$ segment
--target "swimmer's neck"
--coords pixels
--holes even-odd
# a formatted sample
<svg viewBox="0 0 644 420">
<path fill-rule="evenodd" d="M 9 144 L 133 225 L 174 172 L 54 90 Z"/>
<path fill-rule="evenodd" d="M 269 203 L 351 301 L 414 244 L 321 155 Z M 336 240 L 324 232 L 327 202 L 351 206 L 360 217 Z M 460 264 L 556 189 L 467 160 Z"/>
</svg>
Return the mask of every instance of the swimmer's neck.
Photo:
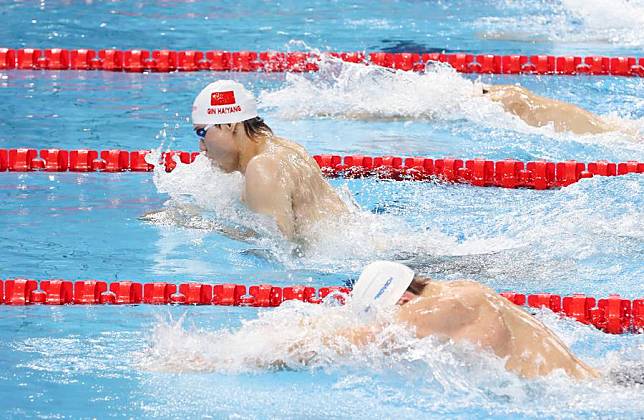
<svg viewBox="0 0 644 420">
<path fill-rule="evenodd" d="M 416 301 L 423 298 L 432 298 L 436 296 L 441 294 L 443 290 L 442 285 L 434 281 L 430 281 L 426 283 L 422 291 L 420 291 L 420 294 L 413 293 L 413 297 L 408 301 L 411 302 Z M 408 293 L 410 292 L 405 292 Z"/>
<path fill-rule="evenodd" d="M 238 171 L 245 174 L 249 162 L 255 157 L 263 153 L 271 143 L 271 138 L 267 136 L 258 137 L 254 139 L 252 139 L 244 134 L 244 138 L 240 140 L 238 167 Z"/>
</svg>

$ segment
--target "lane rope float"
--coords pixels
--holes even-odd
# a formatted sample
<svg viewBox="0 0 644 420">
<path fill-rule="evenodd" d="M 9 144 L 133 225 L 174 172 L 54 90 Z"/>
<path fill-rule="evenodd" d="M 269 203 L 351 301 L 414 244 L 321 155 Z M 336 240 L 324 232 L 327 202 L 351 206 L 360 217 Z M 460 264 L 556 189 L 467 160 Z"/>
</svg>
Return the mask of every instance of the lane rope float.
<svg viewBox="0 0 644 420">
<path fill-rule="evenodd" d="M 8 279 L 0 282 L 0 304 L 19 306 L 38 304 L 50 305 L 143 304 L 216 305 L 227 306 L 276 307 L 291 299 L 314 304 L 320 304 L 324 299 L 335 298 L 341 305 L 350 291 L 349 287 L 335 286 L 316 288 L 302 285 L 279 287 L 268 284 L 259 285 L 184 283 L 178 285 L 164 282 L 142 283 L 128 281 L 108 282 L 95 280 L 74 281 L 56 280 Z M 513 292 L 501 292 L 503 296 L 516 305 L 537 308 L 547 308 L 554 312 L 593 326 L 605 332 L 613 334 L 629 333 L 642 333 L 644 329 L 644 298 L 630 300 L 621 298 L 618 294 L 611 294 L 608 298 L 599 299 L 581 294 L 562 296 L 550 293 L 524 294 Z"/>
<path fill-rule="evenodd" d="M 249 51 L 225 51 L 217 50 L 207 51 L 187 50 L 183 51 L 163 50 L 70 49 L 52 48 L 45 49 L 23 48 L 18 49 L 0 48 L 0 70 L 16 69 L 21 70 L 94 70 L 131 72 L 218 71 L 317 72 L 320 54 L 307 52 Z M 644 57 L 568 56 L 536 55 L 504 55 L 457 53 L 450 54 L 438 53 L 336 52 L 324 53 L 347 62 L 371 64 L 406 71 L 423 71 L 428 62 L 441 62 L 449 64 L 458 72 L 484 74 L 584 75 L 600 75 L 644 77 Z"/>
<path fill-rule="evenodd" d="M 325 176 L 351 178 L 376 177 L 380 179 L 422 181 L 433 179 L 482 187 L 493 186 L 505 188 L 530 188 L 540 190 L 568 186 L 582 179 L 597 176 L 616 176 L 634 173 L 644 173 L 644 163 L 633 161 L 614 163 L 603 160 L 586 163 L 571 160 L 559 162 L 536 161 L 526 162 L 510 159 L 495 161 L 483 159 L 463 159 L 451 158 L 435 159 L 420 157 L 399 157 L 389 156 L 373 157 L 361 155 L 314 155 L 315 160 Z M 18 148 L 20 149 L 0 149 L 0 172 L 29 172 L 34 171 L 59 172 L 151 172 L 155 166 L 146 161 L 149 150 L 128 151 L 122 150 L 71 150 Z M 191 164 L 200 152 L 168 151 L 163 153 L 160 162 L 169 173 L 178 163 Z"/>
</svg>

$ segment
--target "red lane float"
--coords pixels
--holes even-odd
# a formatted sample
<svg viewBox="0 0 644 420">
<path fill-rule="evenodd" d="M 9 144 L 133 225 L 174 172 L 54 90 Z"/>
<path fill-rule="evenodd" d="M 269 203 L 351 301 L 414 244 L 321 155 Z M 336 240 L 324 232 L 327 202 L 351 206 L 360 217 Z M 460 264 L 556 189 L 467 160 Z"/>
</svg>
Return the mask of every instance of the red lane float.
<svg viewBox="0 0 644 420">
<path fill-rule="evenodd" d="M 0 48 L 0 69 L 15 69 L 17 63 L 15 50 L 10 49 L 6 48 Z"/>
<path fill-rule="evenodd" d="M 198 51 L 182 51 L 177 54 L 177 60 L 176 69 L 180 71 L 186 72 L 191 71 L 197 71 L 201 69 L 202 62 L 203 58 L 203 53 Z M 156 71 L 161 72 L 165 72 L 165 69 L 159 68 L 158 63 L 157 65 Z M 172 71 L 173 62 L 170 62 L 170 71 Z M 168 52 L 168 54 L 172 54 L 174 52 Z"/>
<path fill-rule="evenodd" d="M 213 287 L 210 285 L 198 283 L 184 283 L 179 286 L 179 291 L 185 298 L 185 304 L 202 305 L 207 305 L 211 304 L 213 295 Z"/>
<path fill-rule="evenodd" d="M 276 307 L 280 305 L 285 298 L 283 294 L 283 289 L 271 285 L 264 284 L 260 285 L 256 285 L 248 287 L 248 292 L 249 296 L 242 296 L 240 299 L 240 304 L 247 306 L 262 307 Z"/>
<path fill-rule="evenodd" d="M 107 283 L 102 281 L 90 280 L 78 281 L 74 282 L 73 295 L 75 304 L 97 304 L 101 303 L 101 295 L 105 292 L 107 292 Z"/>
<path fill-rule="evenodd" d="M 70 57 L 69 66 L 69 70 L 91 70 L 95 69 L 96 57 L 96 51 L 92 50 L 84 49 L 80 49 L 76 50 L 70 50 L 69 57 Z"/>
<path fill-rule="evenodd" d="M 545 293 L 530 295 L 527 298 L 528 306 L 535 308 L 547 308 L 554 312 L 561 312 L 561 297 L 557 295 Z"/>
<path fill-rule="evenodd" d="M 122 281 L 111 283 L 108 290 L 113 294 L 114 302 L 110 303 L 119 304 L 137 304 L 142 302 L 142 285 L 143 284 L 129 281 Z"/>
<path fill-rule="evenodd" d="M 50 305 L 60 305 L 72 303 L 73 299 L 73 285 L 71 281 L 57 280 L 45 280 L 40 282 L 40 288 L 44 297 L 44 301 L 42 302 Z"/>
<path fill-rule="evenodd" d="M 123 71 L 123 63 L 122 52 L 117 50 L 99 50 L 98 53 L 98 58 L 93 62 L 93 68 L 98 70 L 113 71 Z"/>
<path fill-rule="evenodd" d="M 633 325 L 632 326 L 633 330 L 637 332 L 644 332 L 644 299 L 637 299 L 632 302 L 632 321 Z"/>
<path fill-rule="evenodd" d="M 515 292 L 501 292 L 500 295 L 504 297 L 514 304 L 519 306 L 523 306 L 524 305 L 526 301 L 526 297 L 524 294 L 520 294 Z"/>
<path fill-rule="evenodd" d="M 203 51 L 141 50 L 137 49 L 129 50 L 104 49 L 100 50 L 51 48 L 42 50 L 27 48 L 18 49 L 0 48 L 0 69 L 43 70 L 93 70 L 139 72 L 147 71 L 158 72 L 189 71 L 226 71 L 309 72 L 318 70 L 319 54 L 305 52 L 249 51 Z M 527 55 L 501 55 L 457 53 L 433 53 L 419 54 L 415 53 L 359 52 L 332 52 L 327 54 L 347 62 L 371 64 L 406 71 L 423 71 L 427 63 L 434 62 L 447 63 L 458 72 L 492 74 L 583 75 L 644 76 L 644 57 L 569 56 Z"/>
<path fill-rule="evenodd" d="M 69 168 L 69 152 L 64 150 L 52 149 L 45 149 L 40 151 L 40 158 L 44 163 L 44 167 L 40 169 L 50 172 L 56 172 L 67 171 Z"/>
<path fill-rule="evenodd" d="M 406 158 L 391 156 L 372 157 L 361 155 L 314 155 L 314 159 L 325 176 L 350 178 L 375 177 L 382 179 L 417 181 L 436 179 L 448 182 L 465 183 L 475 186 L 493 186 L 505 188 L 530 188 L 540 190 L 571 185 L 581 179 L 596 176 L 613 176 L 644 172 L 644 163 L 633 161 L 614 163 L 602 160 L 586 164 L 572 160 L 561 162 L 547 162 L 543 161 L 523 162 L 511 159 L 496 161 L 481 159 L 464 160 L 452 158 L 434 159 L 419 157 Z M 118 150 L 74 150 L 44 149 L 39 152 L 35 149 L 22 148 L 18 149 L 0 149 L 0 171 L 23 172 L 32 171 L 65 172 L 124 172 L 150 172 L 155 166 L 146 161 L 149 150 L 130 151 Z M 167 172 L 174 170 L 179 162 L 186 164 L 193 163 L 199 152 L 167 151 L 162 153 L 159 164 L 164 166 Z"/>
<path fill-rule="evenodd" d="M 605 299 L 597 300 L 593 297 L 589 297 L 582 294 L 576 294 L 562 297 L 558 295 L 546 293 L 534 294 L 528 296 L 514 292 L 502 292 L 500 294 L 516 305 L 522 306 L 527 301 L 529 307 L 538 308 L 546 308 L 552 311 L 574 319 L 582 323 L 591 325 L 607 333 L 614 334 L 631 333 L 644 333 L 644 299 L 638 299 L 631 301 L 614 294 Z"/>
<path fill-rule="evenodd" d="M 170 303 L 170 296 L 176 293 L 177 288 L 176 285 L 167 283 L 159 282 L 153 283 L 147 283 L 143 285 L 143 302 L 147 304 L 166 304 Z"/>
<path fill-rule="evenodd" d="M 77 304 L 112 304 L 116 305 L 149 304 L 174 304 L 266 307 L 276 307 L 289 300 L 294 300 L 319 305 L 327 296 L 332 296 L 341 303 L 350 292 L 350 288 L 338 286 L 316 288 L 302 285 L 279 287 L 268 284 L 246 286 L 238 284 L 222 284 L 184 283 L 177 285 L 165 282 L 140 283 L 129 281 L 121 281 L 108 284 L 102 281 L 92 280 L 79 281 L 53 280 L 10 279 L 0 282 L 0 302 L 9 305 L 24 305 L 37 304 L 54 305 Z M 545 308 L 583 323 L 592 325 L 605 332 L 613 334 L 644 332 L 644 299 L 627 300 L 615 294 L 600 300 L 581 294 L 567 296 L 545 293 L 527 295 L 514 292 L 499 293 L 514 304 L 521 306 L 526 305 L 533 308 Z"/>
<path fill-rule="evenodd" d="M 37 290 L 38 286 L 38 282 L 34 280 L 22 279 L 17 279 L 13 280 L 6 280 L 4 284 L 4 303 L 8 305 L 25 305 L 31 303 L 31 295 L 33 291 Z"/>
<path fill-rule="evenodd" d="M 8 170 L 16 172 L 24 172 L 32 170 L 32 162 L 37 156 L 37 151 L 34 149 L 30 149 L 23 148 L 19 149 L 12 149 L 8 150 Z"/>
<path fill-rule="evenodd" d="M 476 186 L 494 186 L 506 188 L 525 188 L 542 189 L 567 186 L 582 179 L 596 176 L 610 176 L 644 172 L 644 164 L 634 161 L 616 164 L 602 161 L 587 164 L 571 160 L 557 163 L 540 161 L 526 163 L 510 159 L 496 162 L 482 159 L 462 160 L 451 158 L 440 159 L 414 158 L 379 157 L 373 158 L 360 155 L 356 156 L 318 155 L 314 157 L 324 174 L 331 177 L 342 176 L 349 178 L 375 176 L 383 179 L 406 180 L 423 180 L 431 177 L 450 182 L 466 183 Z"/>
</svg>

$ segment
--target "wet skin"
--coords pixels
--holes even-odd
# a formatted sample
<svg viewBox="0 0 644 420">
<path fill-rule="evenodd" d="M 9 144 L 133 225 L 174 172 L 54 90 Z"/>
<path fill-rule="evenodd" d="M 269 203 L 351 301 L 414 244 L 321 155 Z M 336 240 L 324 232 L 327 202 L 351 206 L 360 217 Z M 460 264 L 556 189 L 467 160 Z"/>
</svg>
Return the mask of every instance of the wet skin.
<svg viewBox="0 0 644 420">
<path fill-rule="evenodd" d="M 578 134 L 596 134 L 616 130 L 616 128 L 606 123 L 599 117 L 574 105 L 540 96 L 520 86 L 508 85 L 490 85 L 485 87 L 486 95 L 492 100 L 501 104 L 507 112 L 514 114 L 530 125 L 540 127 L 552 124 L 556 132 L 569 131 Z"/>
<path fill-rule="evenodd" d="M 547 375 L 556 370 L 562 370 L 569 376 L 576 379 L 583 379 L 600 377 L 597 372 L 573 355 L 565 344 L 541 322 L 489 288 L 473 281 L 456 281 L 452 282 L 429 282 L 419 296 L 408 291 L 399 299 L 397 317 L 400 322 L 413 328 L 418 338 L 433 336 L 446 340 L 472 343 L 492 352 L 497 356 L 505 360 L 505 368 L 527 379 Z M 356 345 L 363 345 L 372 340 L 379 326 L 369 326 L 338 333 Z"/>
</svg>

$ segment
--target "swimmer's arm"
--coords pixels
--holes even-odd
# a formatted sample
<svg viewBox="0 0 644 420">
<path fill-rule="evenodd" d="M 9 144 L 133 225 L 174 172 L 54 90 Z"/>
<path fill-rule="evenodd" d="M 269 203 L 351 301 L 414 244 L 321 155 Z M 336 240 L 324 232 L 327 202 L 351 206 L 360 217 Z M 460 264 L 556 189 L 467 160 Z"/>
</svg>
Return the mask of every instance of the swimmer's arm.
<svg viewBox="0 0 644 420">
<path fill-rule="evenodd" d="M 188 205 L 180 208 L 169 209 L 167 208 L 147 212 L 138 217 L 139 220 L 155 224 L 167 224 L 194 229 L 201 229 L 215 231 L 233 240 L 246 241 L 253 238 L 259 237 L 259 234 L 251 229 L 247 228 L 231 227 L 212 220 L 205 219 L 196 211 L 197 207 Z"/>
<path fill-rule="evenodd" d="M 374 326 L 364 326 L 355 328 L 340 330 L 331 335 L 325 336 L 323 339 L 323 343 L 338 350 L 340 349 L 342 340 L 354 346 L 363 346 L 373 341 L 374 341 L 376 331 Z"/>
<path fill-rule="evenodd" d="M 295 224 L 291 198 L 289 193 L 286 188 L 286 182 L 279 179 L 280 167 L 276 167 L 280 164 L 272 161 L 263 161 L 256 158 L 247 166 L 244 196 L 246 202 L 249 208 L 255 212 L 267 215 L 274 218 L 281 232 L 291 241 L 295 235 Z"/>
<path fill-rule="evenodd" d="M 321 344 L 325 347 L 339 354 L 345 354 L 350 352 L 352 347 L 360 347 L 374 341 L 375 331 L 373 327 L 361 327 L 355 328 L 339 330 L 327 335 L 321 336 Z M 290 360 L 303 365 L 308 365 L 318 356 L 318 351 L 311 349 L 310 342 L 310 338 L 302 338 L 292 343 L 288 350 Z M 289 364 L 283 360 L 276 360 L 271 362 L 271 367 L 283 368 Z"/>
<path fill-rule="evenodd" d="M 172 209 L 165 207 L 161 209 L 149 211 L 145 213 L 138 217 L 139 220 L 152 222 L 157 221 L 162 218 L 171 213 L 175 214 L 175 213 L 179 212 L 183 215 L 188 216 L 200 216 L 202 209 L 196 206 L 191 204 L 182 203 L 180 204 L 175 204 Z"/>
</svg>

